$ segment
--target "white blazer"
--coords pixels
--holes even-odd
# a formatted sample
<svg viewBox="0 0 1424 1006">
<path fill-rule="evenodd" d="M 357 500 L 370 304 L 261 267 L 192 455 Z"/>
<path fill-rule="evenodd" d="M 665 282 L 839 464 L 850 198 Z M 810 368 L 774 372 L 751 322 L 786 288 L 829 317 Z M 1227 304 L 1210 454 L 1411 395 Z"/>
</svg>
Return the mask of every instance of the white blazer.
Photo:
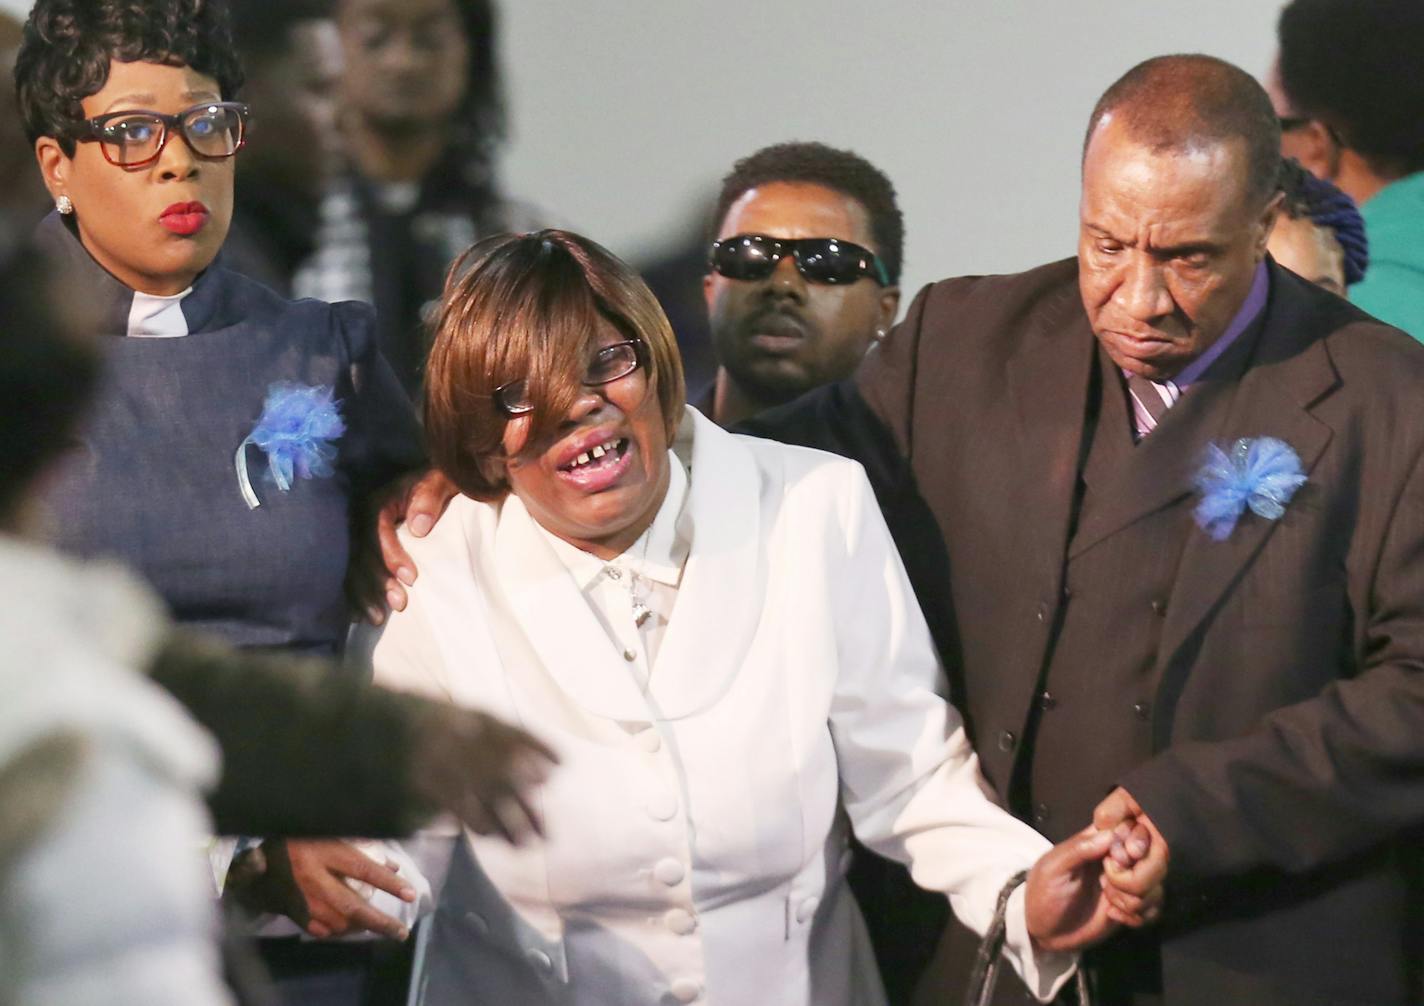
<svg viewBox="0 0 1424 1006">
<path fill-rule="evenodd" d="M 940 698 L 944 684 L 931 639 L 864 473 L 857 464 L 824 453 L 728 434 L 689 408 L 674 449 L 690 462 L 691 549 L 670 620 L 645 692 L 517 497 L 493 506 L 458 497 L 427 539 L 404 538 L 421 571 L 406 611 L 393 616 L 374 653 L 377 682 L 490 710 L 549 742 L 563 762 L 536 795 L 548 836 L 519 849 L 468 834 L 451 841 L 427 833 L 416 858 L 435 887 L 437 906 L 411 1000 L 429 1006 L 461 1004 L 878 1004 L 884 999 L 859 913 L 845 887 L 847 817 L 867 846 L 909 864 L 918 884 L 946 892 L 957 915 L 977 931 L 987 927 L 1001 886 L 1050 847 L 1041 836 L 993 804 L 957 713 Z M 1008 956 L 1033 989 L 1048 999 L 1072 971 L 1071 957 L 1033 954 L 1024 929 L 1021 889 L 1010 906 Z"/>
</svg>

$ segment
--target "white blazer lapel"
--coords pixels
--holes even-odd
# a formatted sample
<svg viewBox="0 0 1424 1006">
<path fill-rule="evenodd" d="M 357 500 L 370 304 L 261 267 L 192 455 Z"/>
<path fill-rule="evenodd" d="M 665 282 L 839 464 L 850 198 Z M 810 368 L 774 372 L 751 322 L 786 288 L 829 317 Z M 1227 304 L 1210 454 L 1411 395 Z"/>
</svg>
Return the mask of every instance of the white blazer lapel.
<svg viewBox="0 0 1424 1006">
<path fill-rule="evenodd" d="M 692 435 L 690 483 L 686 511 L 692 525 L 691 549 L 669 622 L 651 675 L 650 690 L 657 712 L 666 720 L 689 716 L 713 704 L 727 689 L 740 669 L 761 619 L 766 580 L 760 516 L 760 478 L 750 451 L 741 441 L 690 409 L 678 436 Z"/>
<path fill-rule="evenodd" d="M 523 631 L 547 671 L 568 695 L 587 710 L 604 717 L 627 721 L 644 721 L 650 717 L 648 702 L 567 569 L 561 563 L 518 498 L 511 495 L 504 501 L 495 536 L 496 564 L 500 585 Z"/>
</svg>

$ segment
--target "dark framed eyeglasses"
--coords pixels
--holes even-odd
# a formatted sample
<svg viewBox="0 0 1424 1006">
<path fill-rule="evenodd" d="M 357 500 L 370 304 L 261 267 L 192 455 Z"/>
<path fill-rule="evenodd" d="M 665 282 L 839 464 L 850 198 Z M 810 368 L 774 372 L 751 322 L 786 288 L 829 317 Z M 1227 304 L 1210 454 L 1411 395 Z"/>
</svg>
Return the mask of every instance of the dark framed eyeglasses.
<svg viewBox="0 0 1424 1006">
<path fill-rule="evenodd" d="M 204 158 L 221 159 L 234 155 L 243 146 L 249 109 L 247 105 L 236 102 L 212 102 L 195 105 L 172 115 L 144 110 L 115 111 L 86 120 L 75 136 L 76 140 L 98 142 L 108 163 L 127 168 L 143 167 L 157 161 L 171 135 L 179 132 L 194 154 Z"/>
<path fill-rule="evenodd" d="M 591 387 L 605 385 L 628 375 L 645 364 L 645 348 L 641 340 L 627 340 L 602 347 L 593 355 L 582 378 L 582 384 Z M 535 405 L 528 393 L 527 381 L 523 378 L 503 384 L 495 389 L 493 396 L 496 407 L 510 418 L 530 413 Z"/>
<path fill-rule="evenodd" d="M 869 277 L 882 287 L 890 285 L 888 273 L 883 263 L 873 252 L 857 244 L 837 238 L 778 239 L 758 234 L 743 234 L 713 242 L 709 256 L 710 268 L 729 279 L 758 280 L 769 277 L 783 257 L 791 255 L 799 273 L 810 282 L 834 285 L 854 283 L 863 277 Z"/>
</svg>

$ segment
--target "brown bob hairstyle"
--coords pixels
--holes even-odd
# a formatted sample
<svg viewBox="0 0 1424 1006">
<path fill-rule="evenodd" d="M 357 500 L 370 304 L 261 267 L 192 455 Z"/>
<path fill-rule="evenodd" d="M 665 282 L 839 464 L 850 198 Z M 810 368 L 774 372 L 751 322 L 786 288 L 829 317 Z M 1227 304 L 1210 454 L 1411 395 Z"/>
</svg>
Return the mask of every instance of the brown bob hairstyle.
<svg viewBox="0 0 1424 1006">
<path fill-rule="evenodd" d="M 503 438 L 509 418 L 495 405 L 495 388 L 524 378 L 533 407 L 526 444 L 538 445 L 555 436 L 583 391 L 581 380 L 601 329 L 611 324 L 624 338 L 641 341 L 649 394 L 656 394 L 671 442 L 684 410 L 685 392 L 682 365 L 672 330 L 663 309 L 635 271 L 600 245 L 571 232 L 550 229 L 522 235 L 498 235 L 475 244 L 453 264 L 447 276 L 426 371 L 425 430 L 432 461 L 466 496 L 492 502 L 506 496 Z"/>
</svg>

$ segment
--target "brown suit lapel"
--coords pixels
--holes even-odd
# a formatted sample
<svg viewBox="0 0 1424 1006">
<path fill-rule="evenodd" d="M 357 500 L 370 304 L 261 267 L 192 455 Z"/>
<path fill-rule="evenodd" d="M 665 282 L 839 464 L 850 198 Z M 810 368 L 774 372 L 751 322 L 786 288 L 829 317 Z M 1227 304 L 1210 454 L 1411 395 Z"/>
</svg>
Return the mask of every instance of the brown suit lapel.
<svg viewBox="0 0 1424 1006">
<path fill-rule="evenodd" d="M 1037 324 L 1007 363 L 1007 386 L 1017 418 L 1021 449 L 1016 457 L 1026 484 L 1022 496 L 1024 512 L 1017 522 L 1033 544 L 1023 552 L 1036 567 L 1025 572 L 1034 578 L 1029 582 L 1048 584 L 1051 597 L 1058 592 L 1084 444 L 1084 428 L 1096 343 L 1081 305 L 1076 284 L 1070 285 L 1038 315 Z"/>
<path fill-rule="evenodd" d="M 1223 447 L 1240 437 L 1277 437 L 1294 449 L 1305 472 L 1309 475 L 1332 436 L 1332 430 L 1309 412 L 1310 407 L 1340 383 L 1325 344 L 1317 336 L 1317 325 L 1288 306 L 1282 310 L 1274 293 L 1252 363 L 1241 378 L 1228 417 L 1216 435 Z M 1265 543 L 1279 522 L 1259 517 L 1247 510 L 1227 540 L 1215 542 L 1194 524 L 1188 539 L 1169 603 L 1158 658 L 1160 672 Z M 1273 278 L 1273 289 L 1280 290 L 1279 278 Z"/>
</svg>

